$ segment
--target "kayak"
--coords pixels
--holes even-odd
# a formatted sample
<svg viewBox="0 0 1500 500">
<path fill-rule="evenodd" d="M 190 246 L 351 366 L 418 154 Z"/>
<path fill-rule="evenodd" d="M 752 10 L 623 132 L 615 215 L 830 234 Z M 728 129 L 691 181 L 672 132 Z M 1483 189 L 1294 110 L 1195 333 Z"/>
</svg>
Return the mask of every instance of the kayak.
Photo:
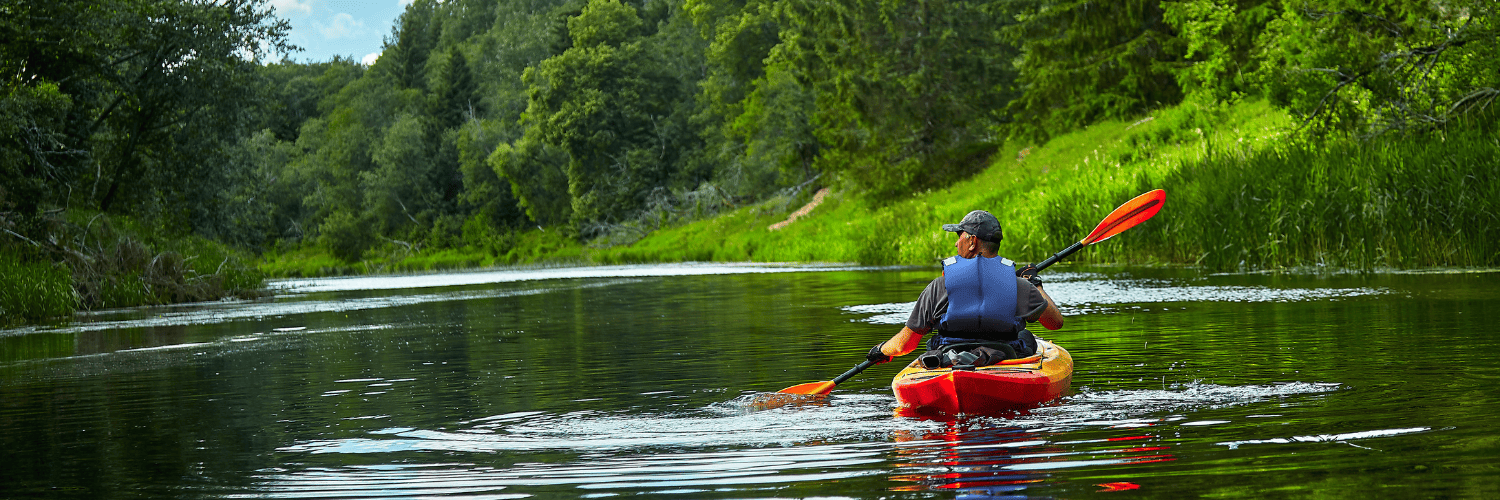
<svg viewBox="0 0 1500 500">
<path fill-rule="evenodd" d="M 1073 364 L 1070 354 L 1060 346 L 1038 338 L 1038 354 L 1030 357 L 1006 360 L 998 364 L 970 369 L 956 369 L 950 368 L 927 369 L 915 361 L 896 375 L 892 384 L 898 402 L 907 409 L 958 414 L 988 414 L 1027 408 L 1052 400 L 1062 395 L 1070 386 Z"/>
</svg>

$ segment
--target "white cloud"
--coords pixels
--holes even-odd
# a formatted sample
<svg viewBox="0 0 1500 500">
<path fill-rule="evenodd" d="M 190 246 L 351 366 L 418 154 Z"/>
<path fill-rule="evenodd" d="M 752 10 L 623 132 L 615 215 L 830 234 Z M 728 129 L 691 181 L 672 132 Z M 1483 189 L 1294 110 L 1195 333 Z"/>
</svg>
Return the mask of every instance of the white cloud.
<svg viewBox="0 0 1500 500">
<path fill-rule="evenodd" d="M 361 63 L 366 66 L 371 66 L 377 61 L 381 54 L 380 52 L 376 52 L 365 55 L 361 60 Z"/>
<path fill-rule="evenodd" d="M 404 9 L 408 6 L 413 3 L 413 0 L 398 0 L 398 5 Z"/>
<path fill-rule="evenodd" d="M 277 13 L 284 16 L 303 15 L 310 15 L 312 12 L 312 0 L 271 0 L 270 4 Z"/>
<path fill-rule="evenodd" d="M 332 18 L 332 24 L 327 26 L 315 22 L 314 24 L 326 39 L 346 38 L 350 38 L 360 34 L 364 31 L 364 22 L 355 19 L 352 15 L 345 13 L 339 13 Z"/>
</svg>

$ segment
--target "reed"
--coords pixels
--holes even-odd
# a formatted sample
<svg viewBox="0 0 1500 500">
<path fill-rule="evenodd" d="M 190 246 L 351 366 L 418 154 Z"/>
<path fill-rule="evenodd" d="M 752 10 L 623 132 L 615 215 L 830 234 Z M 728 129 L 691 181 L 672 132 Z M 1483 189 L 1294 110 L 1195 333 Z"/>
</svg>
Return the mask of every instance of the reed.
<svg viewBox="0 0 1500 500">
<path fill-rule="evenodd" d="M 73 288 L 72 276 L 66 268 L 50 262 L 24 261 L 24 256 L 17 252 L 0 253 L 0 326 L 7 326 L 24 322 L 35 323 L 59 319 L 68 316 L 79 306 L 80 298 Z"/>
<path fill-rule="evenodd" d="M 108 217 L 101 214 L 76 212 L 48 222 L 56 228 L 46 243 L 29 240 L 0 249 L 0 323 L 37 322 L 68 318 L 77 308 L 94 309 L 216 300 L 229 297 L 250 298 L 264 296 L 263 275 L 238 251 L 197 236 L 167 237 L 160 228 L 143 227 L 129 219 Z"/>
<path fill-rule="evenodd" d="M 1175 196 L 1170 230 L 1149 231 L 1145 246 L 1174 260 L 1194 262 L 1213 270 L 1234 270 L 1318 266 L 1359 269 L 1492 266 L 1500 262 L 1500 165 L 1500 145 L 1495 137 L 1475 130 L 1365 142 L 1289 145 L 1268 149 L 1228 151 L 1188 164 L 1161 182 Z"/>
<path fill-rule="evenodd" d="M 253 298 L 264 295 L 264 275 L 249 263 L 245 257 L 224 245 L 195 236 L 166 239 L 151 238 L 133 229 L 120 230 L 107 223 L 75 240 L 79 243 L 68 253 L 67 260 L 82 307 L 93 309 L 208 301 L 234 297 Z"/>
</svg>

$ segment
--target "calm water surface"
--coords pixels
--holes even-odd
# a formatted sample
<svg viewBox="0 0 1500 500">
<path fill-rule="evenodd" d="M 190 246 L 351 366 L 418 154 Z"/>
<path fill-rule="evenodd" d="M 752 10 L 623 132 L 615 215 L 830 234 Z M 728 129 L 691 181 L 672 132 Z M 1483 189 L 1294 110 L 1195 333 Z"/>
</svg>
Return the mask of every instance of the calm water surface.
<svg viewBox="0 0 1500 500">
<path fill-rule="evenodd" d="M 275 299 L 95 313 L 64 327 L 0 331 L 0 497 L 149 498 L 1081 498 L 1308 498 L 1500 498 L 1500 273 L 1432 273 L 1323 276 L 1205 275 L 1190 270 L 1073 268 L 1049 273 L 1047 288 L 1069 316 L 1065 329 L 1044 335 L 1071 350 L 1077 366 L 1071 395 L 1044 407 L 1011 415 L 922 418 L 899 415 L 888 385 L 899 363 L 878 366 L 841 385 L 830 398 L 770 408 L 753 404 L 789 385 L 830 379 L 858 362 L 870 346 L 895 332 L 935 269 L 721 265 L 679 265 L 540 270 L 285 282 Z"/>
</svg>

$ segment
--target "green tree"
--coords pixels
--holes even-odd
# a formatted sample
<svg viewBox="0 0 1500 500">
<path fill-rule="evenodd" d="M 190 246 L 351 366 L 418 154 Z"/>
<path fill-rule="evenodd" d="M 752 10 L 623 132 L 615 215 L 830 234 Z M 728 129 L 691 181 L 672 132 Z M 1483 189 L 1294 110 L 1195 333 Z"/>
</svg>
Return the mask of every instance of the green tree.
<svg viewBox="0 0 1500 500">
<path fill-rule="evenodd" d="M 115 30 L 107 28 L 108 5 L 66 1 L 58 2 L 0 2 L 0 160 L 0 211 L 14 213 L 15 217 L 6 217 L 22 232 L 42 240 L 35 219 L 42 208 L 68 206 L 71 194 L 84 185 L 91 155 L 79 124 L 101 97 L 93 72 L 105 56 L 102 52 Z"/>
<path fill-rule="evenodd" d="M 71 196 L 107 211 L 153 215 L 169 227 L 179 222 L 197 229 L 212 219 L 195 216 L 216 203 L 227 186 L 224 151 L 247 134 L 260 98 L 256 60 L 271 51 L 283 52 L 292 48 L 284 42 L 287 25 L 271 16 L 263 1 L 150 0 L 6 2 L 0 26 L 5 34 L 0 44 L 8 87 L 46 88 L 55 81 L 58 95 L 67 96 L 67 116 L 59 121 L 29 119 L 55 127 L 30 136 L 48 138 L 49 155 L 30 157 L 47 161 L 19 169 L 22 176 L 41 180 L 49 189 L 24 191 L 24 195 L 40 197 L 20 203 L 29 207 L 71 205 Z M 29 107 L 43 119 L 57 106 Z M 10 97 L 36 94 L 7 91 Z"/>
<path fill-rule="evenodd" d="M 704 160 L 714 166 L 716 181 L 733 196 L 753 199 L 795 181 L 815 176 L 813 161 L 817 159 L 821 144 L 814 134 L 810 121 L 814 111 L 812 92 L 797 76 L 797 68 L 783 61 L 773 69 L 767 67 L 766 60 L 780 43 L 781 18 L 770 1 L 728 2 L 688 0 L 684 8 L 709 44 L 704 50 L 706 71 L 700 82 L 699 105 L 692 120 L 704 142 Z"/>
<path fill-rule="evenodd" d="M 381 54 L 374 67 L 378 71 L 392 79 L 403 89 L 426 89 L 427 64 L 434 46 L 434 16 L 439 4 L 434 0 L 415 0 L 401 13 L 392 29 L 392 33 L 386 38 Z"/>
<path fill-rule="evenodd" d="M 791 174 L 780 182 L 810 178 L 819 170 L 835 171 L 876 198 L 885 199 L 943 184 L 974 171 L 988 153 L 983 146 L 994 127 L 1006 119 L 1003 112 L 1014 70 L 995 61 L 1010 61 L 1016 52 L 998 38 L 998 28 L 1008 23 L 1002 12 L 985 2 L 878 0 L 849 3 L 790 0 L 747 2 L 738 8 L 707 2 L 689 2 L 686 7 L 704 33 L 714 39 L 708 51 L 710 69 L 701 94 L 706 103 L 700 121 L 721 117 L 723 122 L 706 127 L 711 154 L 729 168 L 720 172 L 721 179 Z"/>
<path fill-rule="evenodd" d="M 1008 21 L 987 3 L 963 1 L 880 0 L 857 4 L 847 11 L 831 10 L 817 2 L 793 3 L 788 12 L 802 30 L 798 39 L 818 38 L 811 53 L 793 57 L 816 57 L 820 62 L 804 66 L 816 77 L 817 135 L 828 145 L 823 151 L 825 168 L 842 172 L 880 199 L 947 184 L 986 163 L 989 150 L 969 151 L 971 145 L 984 142 L 1000 119 L 1008 96 L 1004 91 L 1013 77 L 1008 66 L 994 62 L 1013 59 L 1014 50 L 998 38 L 999 29 Z"/>
<path fill-rule="evenodd" d="M 1151 0 L 1100 1 L 1096 0 L 1015 0 L 1003 6 L 1018 21 L 1002 28 L 1002 39 L 1019 48 L 1017 85 L 1020 93 L 1007 108 L 1015 123 L 1009 130 L 1010 135 L 1040 139 L 1106 118 L 1124 119 L 1155 108 L 1175 105 L 1183 96 L 1175 74 L 1181 67 L 1185 50 L 1174 27 L 1165 21 L 1160 1 Z"/>
<path fill-rule="evenodd" d="M 1239 95 L 1259 95 L 1260 84 L 1253 76 L 1258 65 L 1256 43 L 1268 24 L 1280 15 L 1281 7 L 1278 0 L 1188 0 L 1162 2 L 1164 20 L 1177 31 L 1184 48 L 1183 56 L 1185 64 L 1176 75 L 1185 95 L 1196 97 L 1211 103 L 1230 100 Z"/>
<path fill-rule="evenodd" d="M 1257 75 L 1273 102 L 1290 110 L 1317 131 L 1337 131 L 1368 135 L 1394 130 L 1425 130 L 1445 126 L 1454 118 L 1471 115 L 1493 117 L 1492 103 L 1499 93 L 1500 77 L 1493 69 L 1500 65 L 1500 19 L 1495 2 L 1484 0 L 1464 0 L 1438 3 L 1414 0 L 1308 2 L 1284 0 L 1281 15 L 1269 23 L 1256 42 L 1261 65 Z"/>
<path fill-rule="evenodd" d="M 434 198 L 439 195 L 429 181 L 432 153 L 428 139 L 427 125 L 420 116 L 402 115 L 386 130 L 384 136 L 371 152 L 376 168 L 360 173 L 360 186 L 364 199 L 361 205 L 373 224 L 374 233 L 378 235 L 398 235 L 404 238 L 412 238 L 408 230 L 414 228 L 421 229 L 433 220 L 432 208 L 436 205 Z"/>
<path fill-rule="evenodd" d="M 270 129 L 278 140 L 295 141 L 304 123 L 329 111 L 326 101 L 346 86 L 362 76 L 366 70 L 364 66 L 346 57 L 336 56 L 333 60 L 327 62 L 303 64 L 286 61 L 265 65 L 260 68 L 261 86 L 268 95 L 266 104 L 260 108 L 253 130 Z"/>
<path fill-rule="evenodd" d="M 500 143 L 488 158 L 487 162 L 496 174 L 507 181 L 517 204 L 531 220 L 541 225 L 551 226 L 564 224 L 572 219 L 572 200 L 568 190 L 567 166 L 569 161 L 568 153 L 559 147 L 545 143 L 535 134 L 528 134 L 512 144 Z"/>
<path fill-rule="evenodd" d="M 489 162 L 489 157 L 501 144 L 500 124 L 490 120 L 476 120 L 466 123 L 456 131 L 455 144 L 457 148 L 463 184 L 461 200 L 464 212 L 488 228 L 497 229 L 511 229 L 525 226 L 527 219 L 525 212 L 520 208 L 509 183 L 499 175 Z"/>
<path fill-rule="evenodd" d="M 0 211 L 21 213 L 24 226 L 31 226 L 29 219 L 37 214 L 42 203 L 63 200 L 68 196 L 65 183 L 77 174 L 78 157 L 86 156 L 86 151 L 72 150 L 67 146 L 64 123 L 73 101 L 60 91 L 56 83 L 45 81 L 18 82 L 12 79 L 0 87 L 4 93 L 0 95 Z M 38 236 L 28 227 L 22 227 L 22 232 Z"/>
<path fill-rule="evenodd" d="M 437 127 L 444 129 L 456 128 L 467 120 L 483 115 L 482 102 L 477 98 L 478 87 L 465 57 L 458 47 L 450 47 L 435 75 L 429 115 L 434 119 Z"/>
<path fill-rule="evenodd" d="M 571 207 L 571 225 L 587 238 L 640 210 L 650 192 L 670 178 L 679 150 L 668 130 L 679 84 L 664 68 L 664 64 L 644 49 L 638 34 L 643 25 L 635 9 L 616 0 L 591 0 L 578 16 L 567 20 L 573 46 L 526 71 L 522 78 L 530 87 L 530 102 L 525 118 L 532 124 L 526 134 L 566 152 L 569 158 L 566 169 Z"/>
</svg>

